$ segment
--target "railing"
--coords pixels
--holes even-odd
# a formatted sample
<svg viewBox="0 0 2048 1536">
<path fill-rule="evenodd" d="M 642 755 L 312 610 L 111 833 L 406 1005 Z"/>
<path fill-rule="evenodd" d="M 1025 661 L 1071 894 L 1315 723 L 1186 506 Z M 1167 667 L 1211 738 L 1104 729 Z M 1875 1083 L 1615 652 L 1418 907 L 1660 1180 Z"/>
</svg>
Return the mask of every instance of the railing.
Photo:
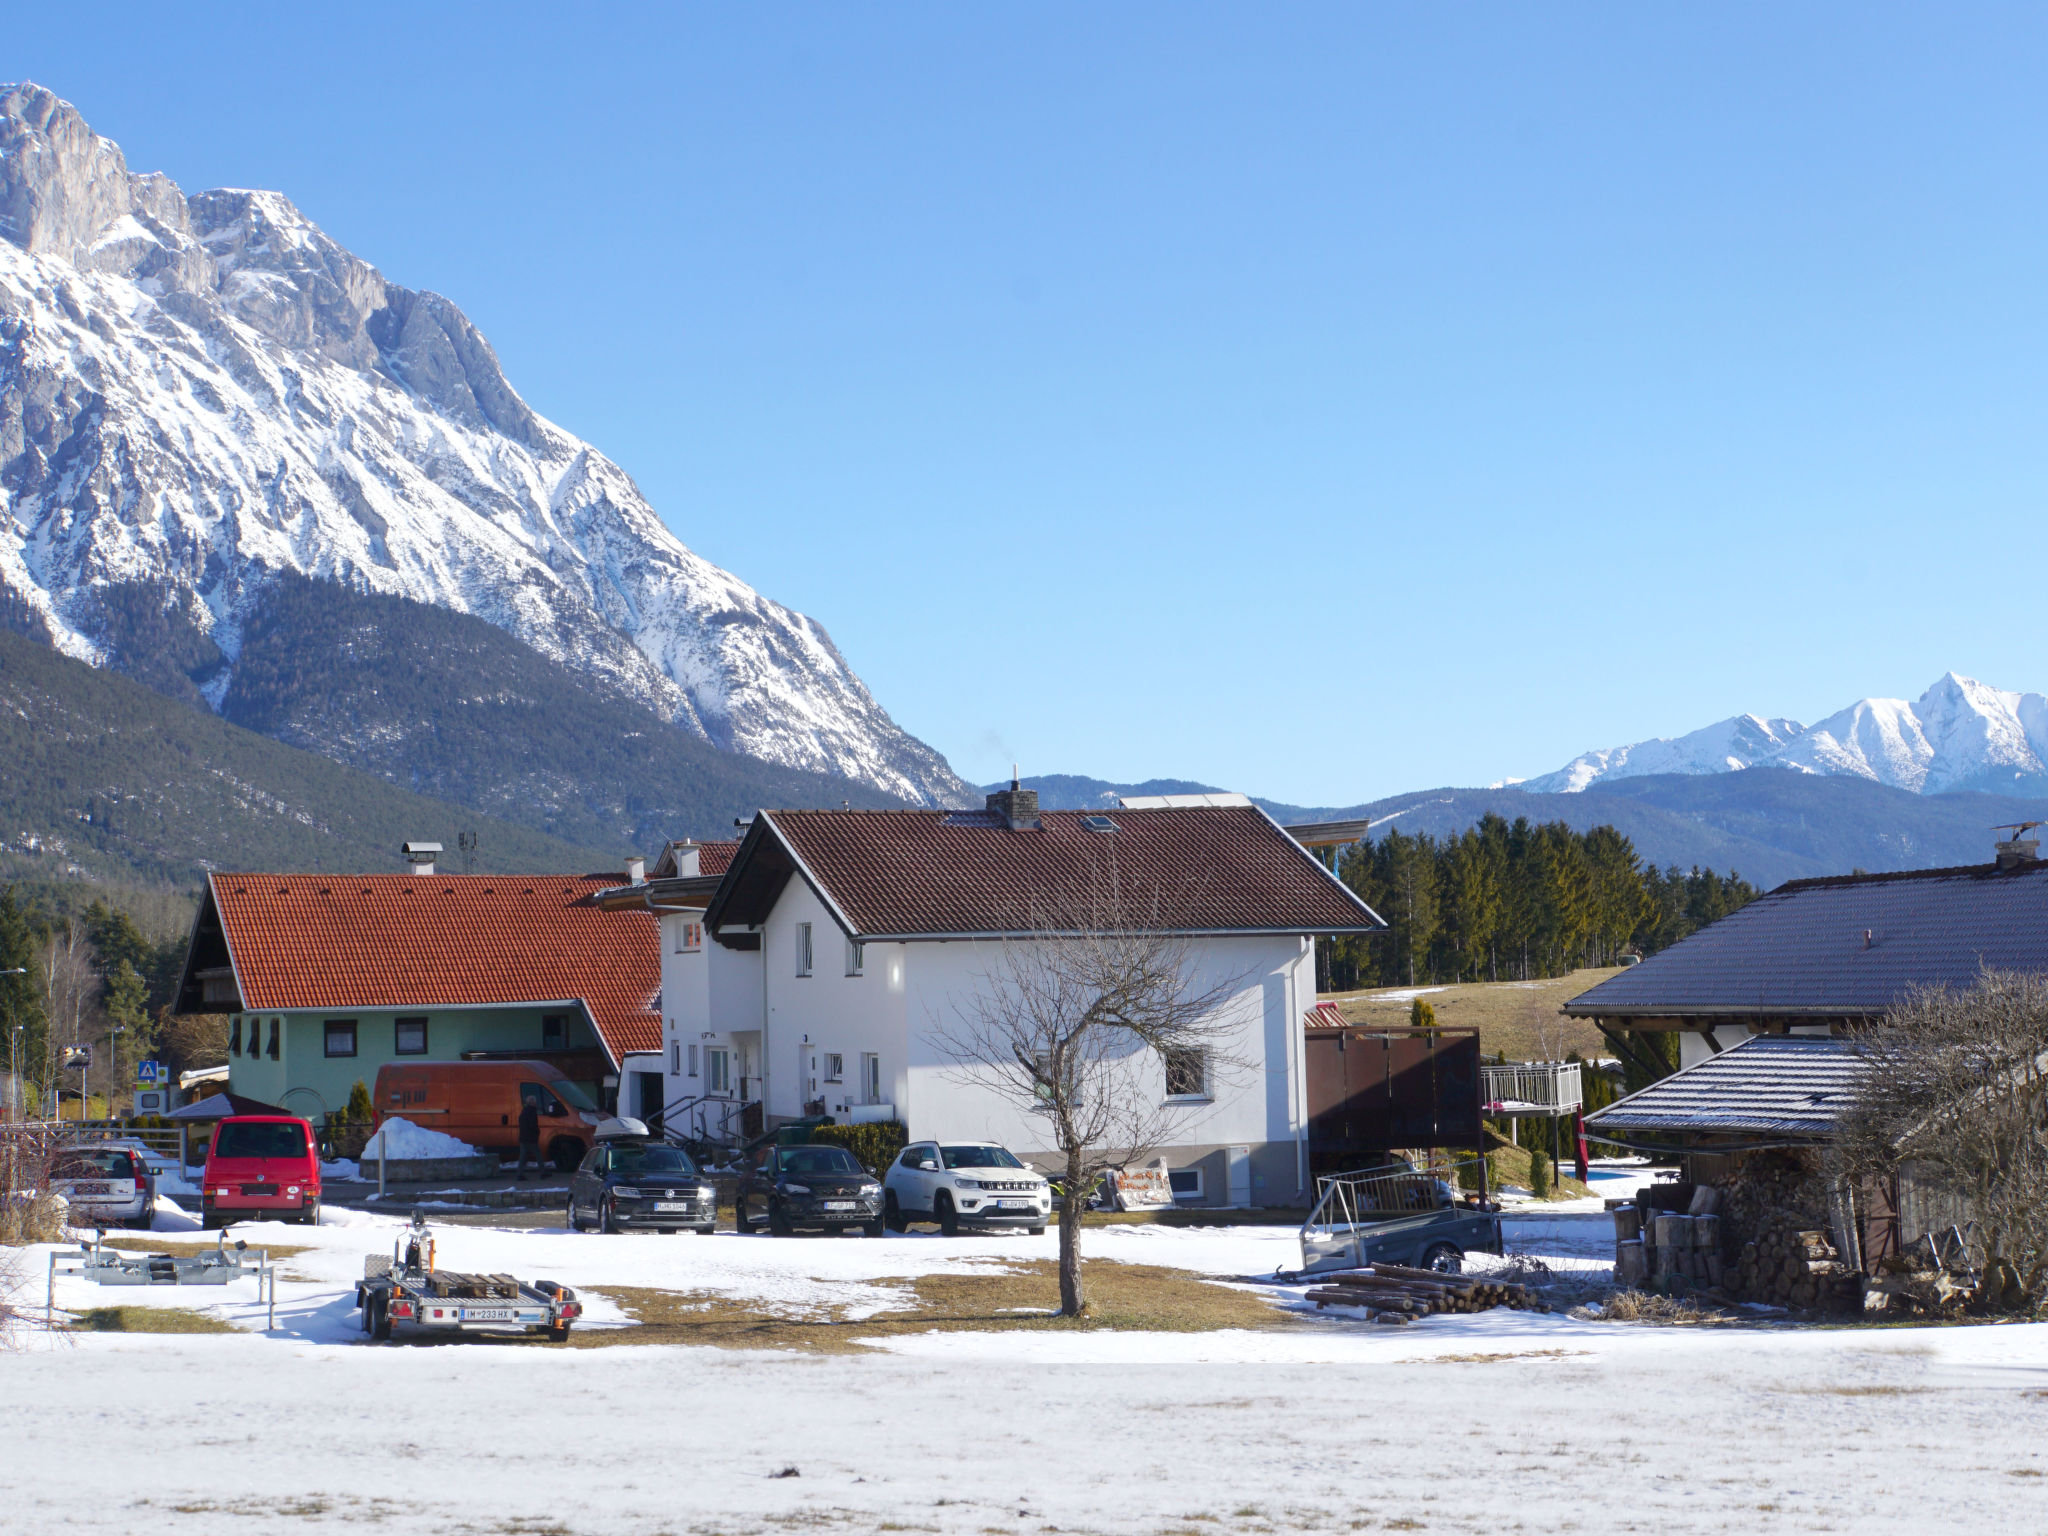
<svg viewBox="0 0 2048 1536">
<path fill-rule="evenodd" d="M 1552 1117 L 1567 1115 L 1583 1106 L 1583 1092 L 1580 1063 L 1573 1062 L 1524 1062 L 1481 1066 L 1481 1096 L 1483 1113 L 1495 1117 L 1531 1116 Z"/>
</svg>

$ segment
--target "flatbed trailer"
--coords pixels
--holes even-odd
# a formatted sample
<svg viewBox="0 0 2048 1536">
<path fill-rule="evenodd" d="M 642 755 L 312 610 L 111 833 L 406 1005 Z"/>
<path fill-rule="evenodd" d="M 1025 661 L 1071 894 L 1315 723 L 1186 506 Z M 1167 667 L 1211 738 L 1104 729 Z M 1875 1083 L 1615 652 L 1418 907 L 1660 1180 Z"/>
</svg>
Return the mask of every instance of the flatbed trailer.
<svg viewBox="0 0 2048 1536">
<path fill-rule="evenodd" d="M 547 1279 L 525 1283 L 505 1274 L 477 1274 L 437 1268 L 433 1239 L 417 1211 L 391 1256 L 370 1255 L 355 1293 L 364 1332 L 380 1343 L 404 1336 L 544 1333 L 552 1342 L 566 1342 L 572 1322 L 582 1314 L 581 1305 L 572 1289 Z"/>
</svg>

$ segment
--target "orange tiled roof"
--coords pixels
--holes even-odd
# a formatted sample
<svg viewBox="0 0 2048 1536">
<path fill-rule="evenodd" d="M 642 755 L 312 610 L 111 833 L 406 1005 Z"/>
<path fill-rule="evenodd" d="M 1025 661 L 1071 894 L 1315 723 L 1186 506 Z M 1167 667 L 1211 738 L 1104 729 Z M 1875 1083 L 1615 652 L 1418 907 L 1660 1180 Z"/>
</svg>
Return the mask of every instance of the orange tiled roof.
<svg viewBox="0 0 2048 1536">
<path fill-rule="evenodd" d="M 645 910 L 604 911 L 589 898 L 624 881 L 623 875 L 584 876 L 336 875 L 213 874 L 208 883 L 232 955 L 240 996 L 246 1010 L 414 1008 L 581 1000 L 594 1020 L 615 1065 L 626 1052 L 661 1049 L 661 1021 L 653 1006 L 661 983 L 657 919 Z"/>
</svg>

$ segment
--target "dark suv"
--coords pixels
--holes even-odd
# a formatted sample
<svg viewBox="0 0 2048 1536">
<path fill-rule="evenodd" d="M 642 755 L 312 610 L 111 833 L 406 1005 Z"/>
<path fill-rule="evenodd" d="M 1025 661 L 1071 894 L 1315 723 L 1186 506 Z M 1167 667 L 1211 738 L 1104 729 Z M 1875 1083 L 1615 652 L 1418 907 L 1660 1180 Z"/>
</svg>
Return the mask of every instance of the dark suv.
<svg viewBox="0 0 2048 1536">
<path fill-rule="evenodd" d="M 674 1146 L 641 1140 L 613 1140 L 602 1143 L 586 1155 L 571 1178 L 566 1219 L 571 1229 L 581 1231 L 589 1224 L 604 1232 L 644 1229 L 709 1233 L 716 1222 L 716 1192 L 703 1178 L 689 1154 Z"/>
<path fill-rule="evenodd" d="M 755 1211 L 765 1217 L 770 1232 L 786 1236 L 801 1226 L 835 1232 L 858 1226 L 871 1236 L 883 1235 L 882 1187 L 843 1147 L 810 1144 L 770 1147 L 761 1163 L 742 1179 L 735 1196 L 736 1228 L 743 1233 L 755 1230 Z"/>
</svg>

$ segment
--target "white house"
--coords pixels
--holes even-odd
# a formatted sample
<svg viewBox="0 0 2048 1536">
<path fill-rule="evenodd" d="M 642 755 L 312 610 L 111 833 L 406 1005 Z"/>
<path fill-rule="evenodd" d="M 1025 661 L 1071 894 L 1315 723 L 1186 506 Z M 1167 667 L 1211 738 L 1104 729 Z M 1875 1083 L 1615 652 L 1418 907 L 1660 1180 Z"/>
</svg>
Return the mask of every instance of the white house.
<svg viewBox="0 0 2048 1536">
<path fill-rule="evenodd" d="M 1151 892 L 1163 930 L 1186 938 L 1193 991 L 1228 982 L 1219 1017 L 1228 1030 L 1229 1073 L 1179 1067 L 1173 1084 L 1157 1057 L 1135 1065 L 1175 1107 L 1176 1141 L 1161 1152 L 1183 1197 L 1213 1204 L 1297 1204 L 1308 1194 L 1302 1016 L 1315 1003 L 1315 937 L 1380 932 L 1381 919 L 1254 806 L 1169 805 L 1107 813 L 1038 812 L 1036 792 L 1015 788 L 989 796 L 986 811 L 762 811 L 738 846 L 704 845 L 649 881 L 644 899 L 661 914 L 666 1100 L 672 1124 L 727 1135 L 820 1111 L 843 1120 L 902 1119 L 912 1139 L 990 1139 L 1050 1167 L 1052 1149 L 1044 1122 L 965 1073 L 944 1040 L 981 991 L 1002 984 L 1007 946 L 1041 943 L 1019 913 L 1084 894 L 1111 869 L 1125 889 Z"/>
</svg>

